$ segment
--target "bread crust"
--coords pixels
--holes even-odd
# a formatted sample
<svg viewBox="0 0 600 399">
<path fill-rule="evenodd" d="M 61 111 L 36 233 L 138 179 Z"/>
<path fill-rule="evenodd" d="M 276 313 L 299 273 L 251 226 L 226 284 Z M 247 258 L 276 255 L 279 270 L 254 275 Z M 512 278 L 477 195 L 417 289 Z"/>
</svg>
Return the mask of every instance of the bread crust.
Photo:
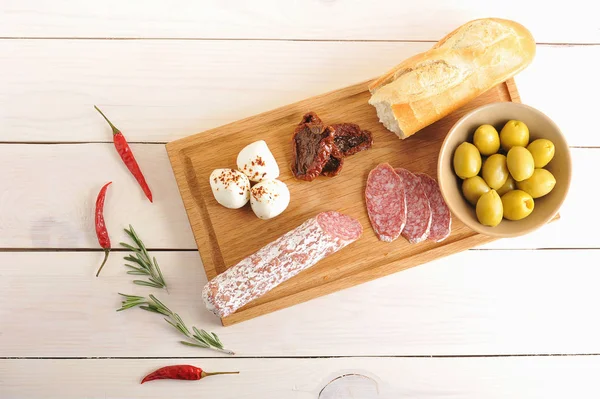
<svg viewBox="0 0 600 399">
<path fill-rule="evenodd" d="M 380 121 L 402 138 L 408 137 L 425 127 L 449 114 L 483 93 L 520 72 L 532 62 L 536 51 L 534 38 L 526 28 L 517 22 L 496 18 L 483 18 L 471 21 L 454 30 L 439 41 L 429 50 L 406 59 L 371 83 L 368 87 L 371 93 L 369 104 L 376 106 Z"/>
</svg>

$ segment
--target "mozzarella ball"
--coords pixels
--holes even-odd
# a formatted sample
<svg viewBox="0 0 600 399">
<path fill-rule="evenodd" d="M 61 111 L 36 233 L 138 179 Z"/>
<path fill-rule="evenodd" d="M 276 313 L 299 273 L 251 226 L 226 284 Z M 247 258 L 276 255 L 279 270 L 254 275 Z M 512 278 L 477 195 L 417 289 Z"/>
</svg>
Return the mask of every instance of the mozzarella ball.
<svg viewBox="0 0 600 399">
<path fill-rule="evenodd" d="M 290 193 L 286 184 L 276 179 L 264 180 L 256 184 L 251 190 L 250 202 L 252 209 L 258 218 L 263 219 L 270 219 L 275 217 L 282 213 L 287 207 L 290 201 Z"/>
<path fill-rule="evenodd" d="M 250 183 L 246 175 L 234 169 L 215 169 L 210 176 L 210 185 L 214 196 L 217 202 L 226 208 L 235 209 L 241 208 L 249 201 L 250 195 Z"/>
<path fill-rule="evenodd" d="M 238 170 L 242 171 L 253 182 L 259 182 L 263 180 L 274 179 L 278 178 L 280 173 L 279 168 L 275 159 L 264 140 L 259 140 L 248 145 L 239 152 L 237 159 Z"/>
</svg>

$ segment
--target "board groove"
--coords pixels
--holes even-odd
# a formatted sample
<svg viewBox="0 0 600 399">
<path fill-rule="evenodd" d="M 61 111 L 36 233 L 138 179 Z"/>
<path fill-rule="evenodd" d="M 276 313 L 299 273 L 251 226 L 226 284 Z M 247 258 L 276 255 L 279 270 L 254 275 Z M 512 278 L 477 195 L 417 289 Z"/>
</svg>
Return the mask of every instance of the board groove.
<svg viewBox="0 0 600 399">
<path fill-rule="evenodd" d="M 230 325 L 322 296 L 493 241 L 492 237 L 481 235 L 469 229 L 453 217 L 453 231 L 448 239 L 440 243 L 426 242 L 410 245 L 402 237 L 390 244 L 378 241 L 370 225 L 362 197 L 368 171 L 381 162 L 388 162 L 395 167 L 403 167 L 415 172 L 424 172 L 435 178 L 438 152 L 447 131 L 465 113 L 486 103 L 501 101 L 521 102 L 514 80 L 510 79 L 485 93 L 453 113 L 405 140 L 400 140 L 380 124 L 374 108 L 368 104 L 368 81 L 317 96 L 172 142 L 166 145 L 173 170 L 208 278 L 214 277 L 320 211 L 337 210 L 359 219 L 365 231 L 361 239 L 339 252 L 332 255 L 229 316 L 221 319 L 222 325 Z M 229 210 L 219 205 L 212 196 L 208 178 L 213 169 L 229 167 L 234 168 L 236 155 L 244 146 L 256 140 L 265 140 L 278 162 L 281 172 L 280 179 L 289 185 L 291 196 L 290 206 L 277 218 L 267 221 L 256 219 L 249 205 L 239 210 Z M 356 123 L 373 133 L 374 147 L 346 159 L 341 174 L 332 178 L 320 177 L 312 182 L 299 181 L 293 177 L 289 166 L 292 162 L 291 136 L 302 115 L 310 110 L 316 112 L 326 124 L 345 122 Z"/>
</svg>

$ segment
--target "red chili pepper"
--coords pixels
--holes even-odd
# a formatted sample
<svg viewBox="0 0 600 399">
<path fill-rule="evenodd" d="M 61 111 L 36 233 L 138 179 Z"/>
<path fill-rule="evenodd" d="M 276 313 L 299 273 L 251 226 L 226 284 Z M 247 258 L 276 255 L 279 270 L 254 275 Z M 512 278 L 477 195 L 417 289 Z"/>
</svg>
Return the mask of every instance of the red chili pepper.
<svg viewBox="0 0 600 399">
<path fill-rule="evenodd" d="M 141 384 L 149 381 L 161 379 L 193 380 L 199 380 L 204 377 L 221 374 L 239 374 L 239 372 L 217 372 L 209 373 L 204 371 L 200 368 L 190 365 L 175 365 L 163 367 L 147 375 L 141 382 Z"/>
<path fill-rule="evenodd" d="M 109 182 L 102 187 L 99 193 L 96 201 L 95 216 L 95 226 L 97 238 L 100 245 L 104 250 L 105 254 L 104 259 L 96 275 L 97 278 L 100 272 L 104 266 L 107 260 L 111 247 L 110 239 L 108 233 L 105 223 L 103 213 L 106 192 L 108 187 L 112 182 Z"/>
<path fill-rule="evenodd" d="M 136 179 L 143 190 L 148 199 L 153 202 L 151 191 L 131 150 L 125 138 L 120 130 L 116 128 L 104 114 L 100 111 L 98 107 L 94 105 L 94 107 L 103 117 L 107 121 L 111 128 L 113 133 L 113 140 L 116 150 L 127 167 Z"/>
</svg>

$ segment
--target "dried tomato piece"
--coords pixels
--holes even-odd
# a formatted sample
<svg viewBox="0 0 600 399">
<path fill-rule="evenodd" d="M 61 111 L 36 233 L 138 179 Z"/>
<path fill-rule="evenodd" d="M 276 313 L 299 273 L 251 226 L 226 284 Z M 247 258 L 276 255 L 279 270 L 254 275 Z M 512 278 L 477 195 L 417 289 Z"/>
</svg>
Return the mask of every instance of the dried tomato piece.
<svg viewBox="0 0 600 399">
<path fill-rule="evenodd" d="M 302 120 L 296 128 L 293 135 L 293 145 L 294 161 L 292 165 L 292 171 L 295 177 L 302 180 L 311 181 L 318 177 L 329 160 L 334 146 L 334 137 L 331 129 L 325 129 L 321 120 L 314 112 L 309 112 L 303 116 Z"/>
<path fill-rule="evenodd" d="M 323 176 L 332 177 L 337 175 L 341 172 L 344 162 L 344 156 L 336 145 L 334 144 L 329 159 L 325 165 L 321 173 Z M 330 125 L 325 129 L 332 132 L 330 133 L 333 134 L 333 129 Z M 335 144 L 335 135 L 334 137 L 334 142 Z"/>
<path fill-rule="evenodd" d="M 334 124 L 330 126 L 334 133 L 334 143 L 341 153 L 343 157 L 351 156 L 361 151 L 371 148 L 373 141 L 371 132 L 366 130 L 361 130 L 357 124 L 349 123 L 342 123 L 338 124 Z"/>
</svg>

